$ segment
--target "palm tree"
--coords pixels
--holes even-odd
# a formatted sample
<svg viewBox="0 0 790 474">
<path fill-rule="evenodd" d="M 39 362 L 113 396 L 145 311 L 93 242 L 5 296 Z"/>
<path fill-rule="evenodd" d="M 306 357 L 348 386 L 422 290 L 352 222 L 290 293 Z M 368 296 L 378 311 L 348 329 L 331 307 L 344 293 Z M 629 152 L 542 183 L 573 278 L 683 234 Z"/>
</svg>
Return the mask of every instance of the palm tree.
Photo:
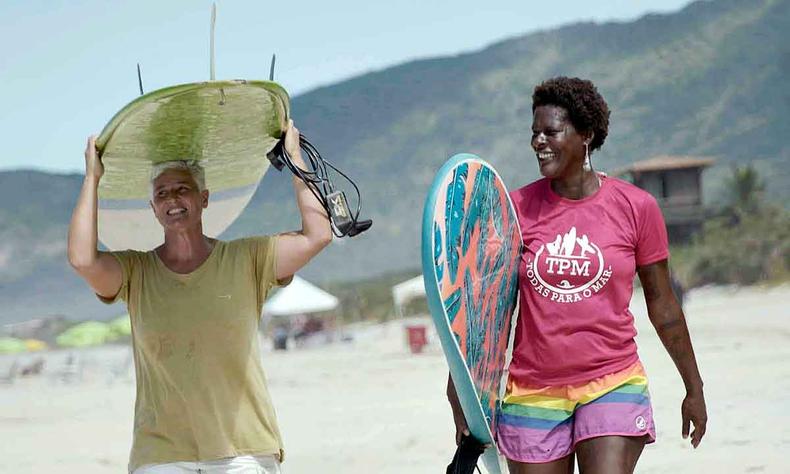
<svg viewBox="0 0 790 474">
<path fill-rule="evenodd" d="M 763 203 L 763 194 L 765 187 L 764 181 L 760 177 L 758 172 L 753 165 L 749 164 L 741 166 L 733 166 L 731 175 L 725 182 L 728 193 L 728 205 L 725 212 L 739 221 L 742 215 L 759 211 Z"/>
</svg>

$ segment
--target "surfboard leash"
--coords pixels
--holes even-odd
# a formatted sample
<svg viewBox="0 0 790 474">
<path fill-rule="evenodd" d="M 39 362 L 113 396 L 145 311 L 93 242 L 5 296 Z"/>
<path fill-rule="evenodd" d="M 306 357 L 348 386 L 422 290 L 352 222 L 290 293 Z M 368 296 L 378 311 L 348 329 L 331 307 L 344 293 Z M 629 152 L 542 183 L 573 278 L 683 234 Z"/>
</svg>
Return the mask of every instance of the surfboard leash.
<svg viewBox="0 0 790 474">
<path fill-rule="evenodd" d="M 338 237 L 355 236 L 365 231 L 371 227 L 372 219 L 359 220 L 362 198 L 358 187 L 354 181 L 339 169 L 323 158 L 318 150 L 304 135 L 300 134 L 299 143 L 301 149 L 304 153 L 306 163 L 310 169 L 306 170 L 295 165 L 283 145 L 284 137 L 267 156 L 274 167 L 281 171 L 286 166 L 293 175 L 302 180 L 320 203 L 330 217 L 333 234 Z M 351 184 L 357 196 L 357 202 L 356 211 L 352 214 L 349 207 L 347 198 L 342 190 L 335 190 L 328 169 L 329 167 Z"/>
</svg>

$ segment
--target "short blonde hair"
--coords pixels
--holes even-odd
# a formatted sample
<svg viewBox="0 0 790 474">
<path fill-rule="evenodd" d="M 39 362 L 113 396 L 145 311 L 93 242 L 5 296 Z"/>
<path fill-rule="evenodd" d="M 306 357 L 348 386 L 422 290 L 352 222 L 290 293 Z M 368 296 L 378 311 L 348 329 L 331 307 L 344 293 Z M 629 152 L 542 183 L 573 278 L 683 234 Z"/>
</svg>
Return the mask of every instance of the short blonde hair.
<svg viewBox="0 0 790 474">
<path fill-rule="evenodd" d="M 188 171 L 195 181 L 198 187 L 198 190 L 202 192 L 206 189 L 205 178 L 205 173 L 204 169 L 197 160 L 176 160 L 157 163 L 152 165 L 150 181 L 151 192 L 153 195 L 153 184 L 155 180 L 165 172 L 169 170 L 184 170 Z"/>
</svg>

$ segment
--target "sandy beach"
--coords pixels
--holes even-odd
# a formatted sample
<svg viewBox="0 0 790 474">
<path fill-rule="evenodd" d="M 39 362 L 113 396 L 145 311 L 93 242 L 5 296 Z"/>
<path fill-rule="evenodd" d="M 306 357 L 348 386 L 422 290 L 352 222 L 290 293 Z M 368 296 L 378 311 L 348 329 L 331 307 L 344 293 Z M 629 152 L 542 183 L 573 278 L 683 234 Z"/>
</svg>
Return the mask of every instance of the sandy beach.
<svg viewBox="0 0 790 474">
<path fill-rule="evenodd" d="M 347 328 L 354 340 L 284 352 L 264 351 L 263 360 L 286 446 L 285 473 L 441 473 L 454 451 L 452 420 L 444 394 L 447 368 L 436 340 L 421 355 L 410 355 L 406 346 L 402 321 L 379 325 L 363 325 Z M 790 450 L 790 415 L 784 410 L 790 390 L 790 285 L 768 288 L 704 288 L 688 293 L 686 312 L 705 386 L 709 417 L 708 434 L 697 451 L 681 438 L 680 404 L 684 393 L 680 378 L 649 323 L 641 294 L 636 293 L 631 307 L 637 319 L 639 352 L 649 374 L 659 441 L 645 449 L 637 473 L 790 473 L 786 457 Z M 80 371 L 65 370 L 68 351 L 43 352 L 46 362 L 44 373 L 0 386 L 0 473 L 92 473 L 125 472 L 131 437 L 134 384 L 127 346 L 109 346 L 77 352 Z M 15 359 L 25 365 L 40 354 L 0 357 L 0 374 L 5 374 Z"/>
</svg>

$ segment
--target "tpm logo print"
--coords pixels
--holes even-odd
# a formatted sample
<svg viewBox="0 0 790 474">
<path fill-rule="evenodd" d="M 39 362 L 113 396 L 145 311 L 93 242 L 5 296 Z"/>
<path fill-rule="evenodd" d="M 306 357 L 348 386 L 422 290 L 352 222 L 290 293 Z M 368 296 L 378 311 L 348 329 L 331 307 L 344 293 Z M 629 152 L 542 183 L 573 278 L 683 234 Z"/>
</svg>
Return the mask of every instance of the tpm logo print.
<svg viewBox="0 0 790 474">
<path fill-rule="evenodd" d="M 597 293 L 605 286 L 612 274 L 611 265 L 607 268 L 600 248 L 591 241 L 585 233 L 579 236 L 575 226 L 565 233 L 557 235 L 553 241 L 544 243 L 536 253 L 534 259 L 528 262 L 526 275 L 532 287 L 542 296 L 558 302 L 569 303 L 580 301 Z"/>
</svg>

